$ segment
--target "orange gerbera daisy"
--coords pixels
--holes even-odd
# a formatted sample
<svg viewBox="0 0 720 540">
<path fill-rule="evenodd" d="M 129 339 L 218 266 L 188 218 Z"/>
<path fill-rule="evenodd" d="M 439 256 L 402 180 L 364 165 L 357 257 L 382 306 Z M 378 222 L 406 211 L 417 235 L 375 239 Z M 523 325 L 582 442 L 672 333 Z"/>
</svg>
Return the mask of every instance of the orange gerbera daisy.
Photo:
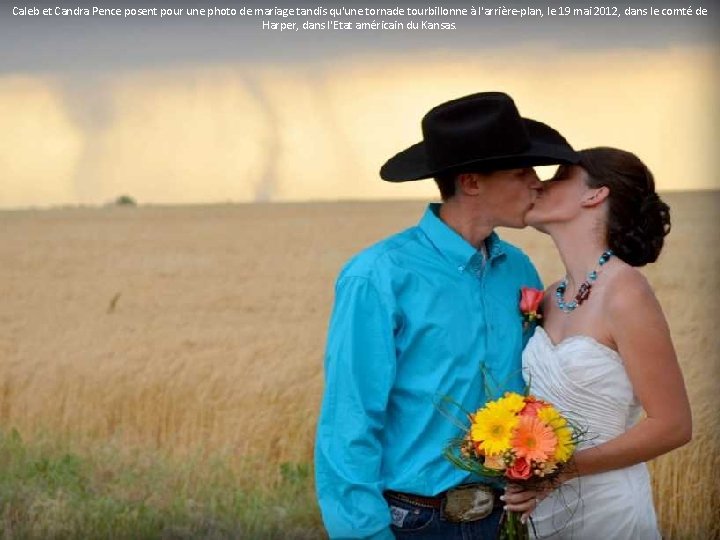
<svg viewBox="0 0 720 540">
<path fill-rule="evenodd" d="M 529 416 L 520 416 L 511 444 L 515 452 L 518 457 L 524 457 L 528 460 L 533 460 L 543 462 L 549 458 L 555 450 L 557 443 L 557 438 L 553 430 L 548 425 L 541 421 L 537 417 Z"/>
</svg>

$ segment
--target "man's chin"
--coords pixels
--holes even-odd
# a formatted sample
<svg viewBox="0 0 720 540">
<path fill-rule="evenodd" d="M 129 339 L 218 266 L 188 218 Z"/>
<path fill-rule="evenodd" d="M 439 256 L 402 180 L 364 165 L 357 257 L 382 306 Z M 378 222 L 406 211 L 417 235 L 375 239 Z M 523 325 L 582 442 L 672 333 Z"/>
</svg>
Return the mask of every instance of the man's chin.
<svg viewBox="0 0 720 540">
<path fill-rule="evenodd" d="M 544 228 L 542 223 L 535 219 L 533 219 L 533 216 L 528 217 L 530 218 L 526 217 L 524 227 L 529 227 L 546 234 L 546 230 Z"/>
<path fill-rule="evenodd" d="M 515 223 L 511 224 L 503 224 L 502 227 L 513 229 L 523 229 L 527 227 L 527 225 L 523 223 Z"/>
<path fill-rule="evenodd" d="M 523 225 L 518 228 L 524 228 L 529 226 L 533 226 L 533 213 L 534 203 L 531 203 L 527 210 L 523 216 L 522 221 L 523 221 Z"/>
</svg>

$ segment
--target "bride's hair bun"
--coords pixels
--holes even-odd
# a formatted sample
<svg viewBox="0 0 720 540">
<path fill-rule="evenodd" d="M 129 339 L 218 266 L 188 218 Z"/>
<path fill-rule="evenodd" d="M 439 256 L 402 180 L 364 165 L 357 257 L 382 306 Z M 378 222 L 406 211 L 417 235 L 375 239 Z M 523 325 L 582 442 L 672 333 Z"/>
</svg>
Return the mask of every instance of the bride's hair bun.
<svg viewBox="0 0 720 540">
<path fill-rule="evenodd" d="M 581 151 L 580 166 L 584 168 L 588 174 L 588 186 L 595 188 L 605 186 L 609 189 L 608 201 L 607 240 L 608 246 L 620 259 L 633 266 L 643 266 L 657 260 L 664 243 L 664 238 L 669 232 L 671 227 L 669 206 L 656 194 L 653 175 L 640 159 L 632 153 L 613 148 L 600 147 Z"/>
</svg>

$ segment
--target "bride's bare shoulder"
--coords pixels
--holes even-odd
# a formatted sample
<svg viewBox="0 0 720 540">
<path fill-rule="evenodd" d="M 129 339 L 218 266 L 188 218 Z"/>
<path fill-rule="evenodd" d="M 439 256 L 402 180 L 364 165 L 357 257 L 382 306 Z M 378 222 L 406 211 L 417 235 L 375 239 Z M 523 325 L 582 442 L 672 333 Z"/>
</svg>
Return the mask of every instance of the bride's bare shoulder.
<svg viewBox="0 0 720 540">
<path fill-rule="evenodd" d="M 607 282 L 606 292 L 604 300 L 604 306 L 610 315 L 629 315 L 633 312 L 637 313 L 639 309 L 659 309 L 659 304 L 651 284 L 643 273 L 636 268 L 621 262 L 616 267 Z"/>
</svg>

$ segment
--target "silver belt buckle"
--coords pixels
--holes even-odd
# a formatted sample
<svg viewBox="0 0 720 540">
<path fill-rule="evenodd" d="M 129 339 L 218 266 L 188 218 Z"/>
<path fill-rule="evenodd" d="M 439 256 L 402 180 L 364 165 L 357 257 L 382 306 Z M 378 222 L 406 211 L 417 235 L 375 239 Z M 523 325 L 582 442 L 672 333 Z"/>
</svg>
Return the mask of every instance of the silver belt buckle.
<svg viewBox="0 0 720 540">
<path fill-rule="evenodd" d="M 483 484 L 465 484 L 447 491 L 442 504 L 442 515 L 447 521 L 454 522 L 470 522 L 483 519 L 492 513 L 495 496 L 492 489 L 488 486 Z"/>
</svg>

